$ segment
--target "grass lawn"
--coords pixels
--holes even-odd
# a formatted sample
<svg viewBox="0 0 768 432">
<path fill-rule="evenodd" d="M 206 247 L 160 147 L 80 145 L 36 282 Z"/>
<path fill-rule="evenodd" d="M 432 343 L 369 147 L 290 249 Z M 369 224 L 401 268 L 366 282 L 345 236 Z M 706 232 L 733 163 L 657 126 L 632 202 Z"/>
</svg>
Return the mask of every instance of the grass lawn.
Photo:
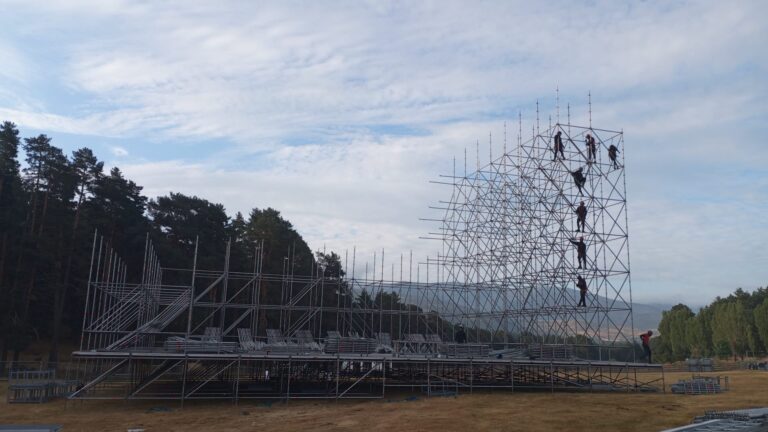
<svg viewBox="0 0 768 432">
<path fill-rule="evenodd" d="M 276 402 L 270 405 L 254 401 L 242 402 L 237 406 L 230 402 L 186 402 L 183 411 L 177 401 L 57 401 L 45 404 L 6 404 L 7 382 L 0 383 L 0 424 L 51 423 L 64 425 L 63 432 L 86 431 L 125 431 L 129 428 L 144 428 L 149 431 L 271 431 L 330 430 L 363 432 L 384 431 L 473 431 L 478 430 L 501 431 L 655 431 L 689 423 L 694 416 L 703 414 L 705 410 L 721 410 L 768 406 L 768 372 L 748 371 L 721 372 L 731 378 L 731 391 L 714 395 L 687 396 L 671 394 L 599 393 L 581 393 L 503 392 L 464 394 L 457 397 L 426 397 L 419 395 L 417 400 L 407 402 L 404 395 L 390 396 L 382 400 L 366 401 L 304 401 Z M 667 373 L 666 384 L 690 377 L 690 373 Z M 171 411 L 149 412 L 152 407 L 168 407 Z"/>
</svg>

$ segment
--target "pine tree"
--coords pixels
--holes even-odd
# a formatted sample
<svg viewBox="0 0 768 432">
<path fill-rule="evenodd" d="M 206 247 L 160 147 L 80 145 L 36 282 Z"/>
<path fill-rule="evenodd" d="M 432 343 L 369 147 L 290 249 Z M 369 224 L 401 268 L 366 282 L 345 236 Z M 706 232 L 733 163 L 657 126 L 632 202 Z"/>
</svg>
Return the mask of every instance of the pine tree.
<svg viewBox="0 0 768 432">
<path fill-rule="evenodd" d="M 4 374 L 5 364 L 8 348 L 6 337 L 10 330 L 11 318 L 15 304 L 10 288 L 11 283 L 10 276 L 13 272 L 7 271 L 9 263 L 14 261 L 15 254 L 18 254 L 19 233 L 22 229 L 23 219 L 23 202 L 18 157 L 18 149 L 21 142 L 18 129 L 14 123 L 6 121 L 0 125 L 0 375 Z"/>
</svg>

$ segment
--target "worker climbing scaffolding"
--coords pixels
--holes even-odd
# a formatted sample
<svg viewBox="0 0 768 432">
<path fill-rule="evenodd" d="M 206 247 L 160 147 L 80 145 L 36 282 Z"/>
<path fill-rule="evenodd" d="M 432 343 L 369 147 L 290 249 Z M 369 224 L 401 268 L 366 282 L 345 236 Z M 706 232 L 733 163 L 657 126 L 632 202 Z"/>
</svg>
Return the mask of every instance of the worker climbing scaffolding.
<svg viewBox="0 0 768 432">
<path fill-rule="evenodd" d="M 586 135 L 585 142 L 587 150 L 587 161 L 590 162 L 595 161 L 596 157 L 596 142 L 594 138 L 591 134 L 587 133 Z"/>
<path fill-rule="evenodd" d="M 618 149 L 615 145 L 611 144 L 608 150 L 608 152 L 609 158 L 612 163 L 614 169 L 618 169 L 619 167 L 617 160 Z"/>
<path fill-rule="evenodd" d="M 586 294 L 588 290 L 587 284 L 585 279 L 580 275 L 577 278 L 576 286 L 579 288 L 580 295 L 580 299 L 577 307 L 586 307 Z"/>
<path fill-rule="evenodd" d="M 558 131 L 554 136 L 553 155 L 553 161 L 557 160 L 558 151 L 564 160 L 565 158 L 564 151 L 564 147 L 562 139 L 562 131 Z"/>
<path fill-rule="evenodd" d="M 586 177 L 583 172 L 583 167 L 579 167 L 576 171 L 571 171 L 570 174 L 572 175 L 574 182 L 578 189 L 579 194 L 583 196 L 583 188 L 586 182 Z"/>
<path fill-rule="evenodd" d="M 581 201 L 580 205 L 575 211 L 577 218 L 577 232 L 583 232 L 585 229 L 585 225 L 587 213 L 587 209 L 583 201 Z"/>
<path fill-rule="evenodd" d="M 586 245 L 584 241 L 584 236 L 580 237 L 579 236 L 579 240 L 571 239 L 569 240 L 572 244 L 576 246 L 577 250 L 578 269 L 582 269 L 582 262 L 584 270 L 587 268 L 586 253 Z"/>
</svg>

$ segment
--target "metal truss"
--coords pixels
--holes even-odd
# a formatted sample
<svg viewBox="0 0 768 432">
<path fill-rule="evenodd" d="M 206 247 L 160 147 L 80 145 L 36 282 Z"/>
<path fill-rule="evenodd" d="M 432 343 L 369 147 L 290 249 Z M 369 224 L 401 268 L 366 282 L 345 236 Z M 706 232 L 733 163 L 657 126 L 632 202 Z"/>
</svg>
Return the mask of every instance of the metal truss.
<svg viewBox="0 0 768 432">
<path fill-rule="evenodd" d="M 623 156 L 623 133 L 566 124 L 555 124 L 540 132 L 534 131 L 527 141 L 518 140 L 517 147 L 469 173 L 442 176 L 438 182 L 452 187 L 451 198 L 435 207 L 445 212 L 437 231 L 430 236 L 443 242 L 443 251 L 435 262 L 441 269 L 445 294 L 443 304 L 448 316 L 455 317 L 477 329 L 493 329 L 495 334 L 515 337 L 519 340 L 573 343 L 578 340 L 597 345 L 632 343 L 632 313 L 624 166 L 623 160 L 611 161 L 607 153 L 612 145 L 618 148 Z M 586 307 L 577 307 L 576 276 L 586 279 L 589 292 Z M 576 248 L 571 241 L 583 236 L 587 249 L 585 268 L 579 268 Z M 577 208 L 583 200 L 588 212 L 583 232 L 577 232 Z M 580 168 L 587 178 L 581 194 L 577 188 L 572 173 Z M 589 157 L 585 143 L 587 134 L 594 137 L 597 149 L 594 157 Z M 554 136 L 560 132 L 564 148 L 562 152 L 554 153 Z"/>
<path fill-rule="evenodd" d="M 230 243 L 219 269 L 199 268 L 197 242 L 188 268 L 164 268 L 148 235 L 139 280 L 128 281 L 129 270 L 104 239 L 95 234 L 80 350 L 74 354 L 82 360 L 79 370 L 81 385 L 71 398 L 171 398 L 175 399 L 273 397 L 378 397 L 389 387 L 427 388 L 427 392 L 481 388 L 546 388 L 647 390 L 656 386 L 661 367 L 632 363 L 632 310 L 622 132 L 556 123 L 539 132 L 536 127 L 525 142 L 520 135 L 516 146 L 472 171 L 441 176 L 437 182 L 451 187 L 450 197 L 436 206 L 443 214 L 430 237 L 441 242 L 441 252 L 421 263 L 402 256 L 385 265 L 384 252 L 373 256 L 373 266 L 359 264 L 356 252 L 345 254 L 343 266 L 349 276 L 330 275 L 318 264 L 307 274 L 295 274 L 291 250 L 287 246 L 282 274 L 263 273 L 263 242 L 255 243 L 252 268 L 231 268 Z M 576 276 L 583 277 L 588 286 L 587 306 L 577 307 Z M 583 236 L 586 244 L 586 267 L 580 268 L 573 239 Z M 576 208 L 582 200 L 588 211 L 583 232 L 577 232 Z M 581 167 L 585 180 L 581 193 L 571 174 Z M 584 143 L 588 134 L 595 138 L 596 153 L 590 156 Z M 552 152 L 557 133 L 562 137 L 563 152 Z M 607 154 L 614 145 L 621 156 L 613 162 Z M 462 326 L 467 340 L 455 341 Z M 618 361 L 615 354 L 622 349 L 630 352 Z"/>
</svg>

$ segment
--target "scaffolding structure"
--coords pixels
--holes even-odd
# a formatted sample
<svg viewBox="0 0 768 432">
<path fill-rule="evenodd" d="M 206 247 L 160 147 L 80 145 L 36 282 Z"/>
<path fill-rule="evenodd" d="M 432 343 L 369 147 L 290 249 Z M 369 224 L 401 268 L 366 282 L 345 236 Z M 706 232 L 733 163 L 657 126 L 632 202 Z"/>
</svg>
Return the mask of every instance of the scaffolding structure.
<svg viewBox="0 0 768 432">
<path fill-rule="evenodd" d="M 473 171 L 443 176 L 438 182 L 451 187 L 450 199 L 439 204 L 438 230 L 429 236 L 441 241 L 442 252 L 423 263 L 401 256 L 386 265 L 383 251 L 360 271 L 356 252 L 344 256 L 345 274 L 330 274 L 318 263 L 306 274 L 296 274 L 293 255 L 288 246 L 281 275 L 263 272 L 264 242 L 255 245 L 251 269 L 232 268 L 229 243 L 220 269 L 199 268 L 197 242 L 188 268 L 164 268 L 148 235 L 140 281 L 129 281 L 127 267 L 101 236 L 94 237 L 81 344 L 77 353 L 80 385 L 70 398 L 187 399 L 305 398 L 380 397 L 389 389 L 460 392 L 483 388 L 653 391 L 664 387 L 661 366 L 635 362 L 634 353 L 622 132 L 557 123 L 540 132 L 537 124 L 528 140 L 523 140 L 521 125 L 516 146 Z M 589 211 L 582 235 L 587 245 L 586 268 L 579 268 L 575 247 L 576 207 L 583 200 Z M 576 275 L 586 280 L 590 297 L 586 306 L 576 306 Z M 580 166 L 586 177 L 582 194 L 575 185 L 572 173 Z M 587 154 L 584 143 L 588 133 L 596 140 L 596 154 Z M 554 136 L 559 132 L 565 148 L 553 157 Z M 620 148 L 621 160 L 608 160 L 609 147 Z"/>
<path fill-rule="evenodd" d="M 614 162 L 607 157 L 611 145 L 623 150 L 623 133 L 581 126 L 555 124 L 542 131 L 533 130 L 530 140 L 518 139 L 517 147 L 469 173 L 445 175 L 437 182 L 452 187 L 451 198 L 436 207 L 445 212 L 443 219 L 437 219 L 439 230 L 430 234 L 443 242 L 442 252 L 435 261 L 442 271 L 446 295 L 442 297 L 445 317 L 450 320 L 467 322 L 475 329 L 491 329 L 493 333 L 505 336 L 513 334 L 525 340 L 569 344 L 590 341 L 608 345 L 632 342 L 631 292 L 624 168 L 623 160 Z M 577 307 L 576 284 L 579 275 L 587 282 L 589 303 L 584 307 Z M 576 241 L 582 237 L 587 249 L 585 269 L 578 263 Z M 587 211 L 583 230 L 577 231 L 577 208 L 583 202 Z M 586 180 L 581 193 L 575 183 L 573 175 L 580 168 Z M 595 155 L 590 155 L 585 144 L 588 134 L 595 139 Z M 565 149 L 555 154 L 555 136 L 559 132 Z"/>
</svg>

